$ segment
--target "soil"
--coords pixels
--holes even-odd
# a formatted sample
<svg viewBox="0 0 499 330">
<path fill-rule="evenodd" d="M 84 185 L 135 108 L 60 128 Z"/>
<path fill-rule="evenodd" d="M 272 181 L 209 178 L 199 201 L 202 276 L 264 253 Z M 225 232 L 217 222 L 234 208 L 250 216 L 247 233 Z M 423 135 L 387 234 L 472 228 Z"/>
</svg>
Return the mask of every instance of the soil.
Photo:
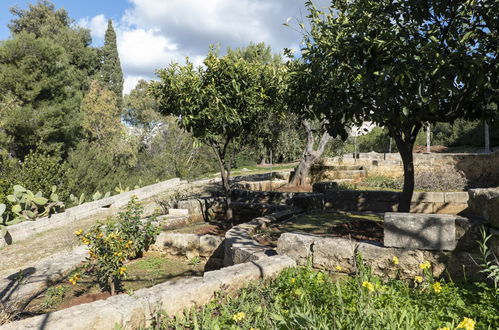
<svg viewBox="0 0 499 330">
<path fill-rule="evenodd" d="M 145 253 L 143 257 L 132 261 L 126 264 L 128 277 L 123 281 L 123 287 L 124 291 L 118 294 L 128 293 L 131 294 L 135 291 L 143 288 L 150 287 L 163 282 L 196 276 L 203 276 L 206 259 L 193 260 L 189 261 L 184 257 L 171 256 L 157 251 L 150 251 Z M 55 311 L 86 303 L 106 299 L 111 296 L 109 292 L 102 291 L 94 278 L 87 276 L 82 276 L 82 279 L 74 286 L 65 281 L 56 284 L 47 289 L 44 293 L 33 299 L 29 304 L 21 316 L 23 318 Z"/>
<path fill-rule="evenodd" d="M 430 147 L 430 152 L 436 153 L 440 153 L 445 152 L 449 149 L 447 147 L 439 145 L 433 145 L 431 146 Z M 425 146 L 419 145 L 415 145 L 413 149 L 413 152 L 416 153 L 426 153 L 427 151 L 427 147 Z"/>
<path fill-rule="evenodd" d="M 276 191 L 285 192 L 312 192 L 312 186 L 310 185 L 301 185 L 299 186 L 284 186 L 277 189 L 276 190 Z"/>
<path fill-rule="evenodd" d="M 313 212 L 296 217 L 281 223 L 276 224 L 268 228 L 255 233 L 253 236 L 260 244 L 271 247 L 275 247 L 278 239 L 283 232 L 301 232 L 324 236 L 350 238 L 351 239 L 381 242 L 383 241 L 383 215 L 374 213 L 368 213 L 332 212 L 322 211 L 320 212 Z"/>
<path fill-rule="evenodd" d="M 82 304 L 89 303 L 100 300 L 103 300 L 108 298 L 112 295 L 108 292 L 103 292 L 99 293 L 92 293 L 77 297 L 74 298 L 63 304 L 60 309 L 64 309 Z"/>
</svg>

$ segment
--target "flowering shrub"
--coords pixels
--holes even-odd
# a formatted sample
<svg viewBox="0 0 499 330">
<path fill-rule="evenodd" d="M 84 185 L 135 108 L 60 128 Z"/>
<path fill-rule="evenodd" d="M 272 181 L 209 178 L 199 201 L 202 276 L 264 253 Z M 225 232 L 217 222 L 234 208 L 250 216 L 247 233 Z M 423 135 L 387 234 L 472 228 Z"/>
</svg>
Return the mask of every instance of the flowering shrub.
<svg viewBox="0 0 499 330">
<path fill-rule="evenodd" d="M 119 214 L 118 221 L 112 224 L 106 225 L 99 224 L 90 228 L 86 233 L 81 229 L 75 232 L 83 244 L 88 245 L 89 249 L 89 253 L 87 269 L 87 273 L 95 276 L 102 288 L 109 291 L 113 296 L 117 291 L 122 289 L 122 281 L 126 276 L 127 267 L 125 265 L 127 261 L 142 255 L 154 242 L 161 229 L 153 224 L 154 217 L 144 222 L 141 221 L 142 208 L 138 202 L 136 197 L 132 197 L 131 201 L 127 204 L 126 211 Z M 81 275 L 77 274 L 68 279 L 74 286 L 78 281 Z"/>
</svg>

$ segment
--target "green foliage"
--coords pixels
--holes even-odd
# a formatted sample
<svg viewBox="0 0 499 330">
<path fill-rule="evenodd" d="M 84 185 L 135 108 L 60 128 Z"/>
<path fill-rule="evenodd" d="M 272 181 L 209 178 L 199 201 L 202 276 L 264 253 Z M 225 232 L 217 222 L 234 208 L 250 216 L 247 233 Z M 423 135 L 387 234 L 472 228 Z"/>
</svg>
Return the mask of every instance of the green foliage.
<svg viewBox="0 0 499 330">
<path fill-rule="evenodd" d="M 8 201 L 12 204 L 11 212 L 16 216 L 11 222 L 6 224 L 11 225 L 20 222 L 29 220 L 32 221 L 37 219 L 37 218 L 60 212 L 64 208 L 64 204 L 60 202 L 57 193 L 57 186 L 52 186 L 50 197 L 48 198 L 43 197 L 41 190 L 36 194 L 19 185 L 15 185 L 13 188 L 13 194 L 7 196 Z"/>
<path fill-rule="evenodd" d="M 150 83 L 144 80 L 139 80 L 139 81 L 132 91 L 128 94 L 124 96 L 124 117 L 125 121 L 132 125 L 148 132 L 162 119 L 160 114 L 158 112 L 158 103 L 156 100 L 148 91 Z"/>
<path fill-rule="evenodd" d="M 175 318 L 159 317 L 159 324 L 154 325 L 160 329 L 183 328 L 222 329 L 405 329 L 435 329 L 447 326 L 453 329 L 467 318 L 473 319 L 477 328 L 495 328 L 499 326 L 499 317 L 497 313 L 499 302 L 493 290 L 480 283 L 463 284 L 439 282 L 441 288 L 438 293 L 430 283 L 409 283 L 398 280 L 383 281 L 383 279 L 370 275 L 368 271 L 357 276 L 333 280 L 327 273 L 314 271 L 309 268 L 301 267 L 284 270 L 276 279 L 263 283 L 259 282 L 239 291 L 234 295 L 219 294 L 215 300 L 204 307 L 185 311 L 183 316 Z"/>
<path fill-rule="evenodd" d="M 393 178 L 380 175 L 375 175 L 377 176 L 369 176 L 364 179 L 363 184 L 367 185 L 369 187 L 383 188 L 394 189 L 400 189 L 401 187 L 401 181 Z"/>
<path fill-rule="evenodd" d="M 4 137 L 3 146 L 13 154 L 22 159 L 31 150 L 41 148 L 46 151 L 53 152 L 59 150 L 66 151 L 73 146 L 79 137 L 79 128 L 78 111 L 82 96 L 80 83 L 76 78 L 75 69 L 69 62 L 69 58 L 63 47 L 50 39 L 42 38 L 37 38 L 32 34 L 23 32 L 4 42 L 0 46 L 0 103 L 11 102 L 11 106 L 7 110 L 2 119 L 2 126 Z M 10 97 L 10 102 L 6 97 Z"/>
<path fill-rule="evenodd" d="M 105 36 L 104 46 L 101 51 L 101 60 L 102 64 L 99 77 L 100 79 L 108 89 L 114 93 L 117 100 L 118 108 L 121 108 L 122 100 L 123 84 L 124 80 L 117 48 L 116 35 L 111 20 L 109 20 Z"/>
<path fill-rule="evenodd" d="M 154 224 L 156 220 L 155 216 L 150 217 L 143 221 L 141 221 L 143 211 L 143 207 L 138 201 L 137 197 L 134 195 L 127 205 L 125 212 L 119 213 L 118 220 L 118 224 L 122 233 L 124 238 L 129 241 L 133 241 L 133 251 L 130 255 L 131 258 L 135 258 L 141 256 L 143 252 L 147 251 L 151 245 L 155 242 L 157 236 L 160 232 L 160 227 Z"/>
<path fill-rule="evenodd" d="M 482 240 L 478 242 L 481 254 L 481 262 L 482 272 L 486 274 L 488 279 L 492 281 L 495 289 L 499 295 L 499 261 L 497 257 L 488 246 L 492 237 L 492 234 L 487 235 L 484 227 L 481 227 Z"/>
<path fill-rule="evenodd" d="M 151 90 L 159 103 L 159 111 L 163 114 L 173 115 L 178 118 L 180 127 L 190 132 L 198 140 L 213 148 L 218 160 L 224 189 L 227 198 L 230 194 L 230 188 L 229 179 L 234 155 L 238 153 L 240 146 L 244 145 L 253 132 L 262 122 L 263 114 L 278 101 L 279 72 L 273 66 L 258 62 L 250 62 L 242 58 L 229 54 L 223 57 L 219 57 L 215 50 L 211 50 L 204 62 L 204 67 L 195 68 L 188 60 L 185 65 L 172 64 L 168 68 L 156 71 L 161 81 L 152 83 Z M 231 218 L 229 206 L 227 216 Z"/>
<path fill-rule="evenodd" d="M 53 186 L 62 187 L 66 187 L 66 183 L 64 179 L 64 165 L 60 156 L 52 156 L 46 153 L 38 152 L 29 152 L 26 156 L 19 169 L 14 175 L 13 181 L 18 184 L 28 188 L 33 191 L 41 191 L 43 195 L 48 196 L 52 193 Z M 65 200 L 68 198 L 69 192 L 63 188 L 58 190 L 59 200 Z"/>
<path fill-rule="evenodd" d="M 113 296 L 117 291 L 122 289 L 122 281 L 126 276 L 127 269 L 124 265 L 126 261 L 138 257 L 152 245 L 160 231 L 159 227 L 153 224 L 155 219 L 153 216 L 144 222 L 140 222 L 143 209 L 134 195 L 127 205 L 126 211 L 119 214 L 117 221 L 106 225 L 99 224 L 92 227 L 86 232 L 80 229 L 74 233 L 84 244 L 89 246 L 89 253 L 87 273 L 95 275 L 102 288 L 109 290 Z M 74 284 L 79 280 L 73 278 Z"/>
<path fill-rule="evenodd" d="M 363 0 L 355 1 L 333 0 L 327 10 L 318 10 L 310 0 L 305 3 L 309 10 L 310 30 L 304 33 L 302 58 L 292 76 L 292 91 L 295 96 L 293 109 L 307 116 L 327 119 L 331 135 L 346 135 L 345 124 L 360 124 L 367 120 L 386 128 L 394 139 L 401 154 L 406 174 L 399 210 L 408 211 L 414 185 L 412 155 L 413 144 L 424 123 L 452 122 L 460 118 L 472 120 L 481 119 L 493 120 L 497 115 L 498 93 L 497 34 L 499 2 L 491 0 L 483 2 L 454 1 L 445 5 L 438 2 L 404 1 L 399 2 Z"/>
</svg>

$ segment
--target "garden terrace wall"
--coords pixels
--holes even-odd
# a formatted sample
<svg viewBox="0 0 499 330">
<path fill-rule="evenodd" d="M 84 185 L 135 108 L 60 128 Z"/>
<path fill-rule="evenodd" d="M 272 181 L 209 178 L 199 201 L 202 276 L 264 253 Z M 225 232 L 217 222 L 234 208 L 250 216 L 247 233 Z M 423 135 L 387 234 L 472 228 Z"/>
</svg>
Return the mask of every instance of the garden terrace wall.
<svg viewBox="0 0 499 330">
<path fill-rule="evenodd" d="M 150 326 L 155 315 L 161 311 L 172 317 L 181 313 L 184 309 L 205 304 L 214 298 L 215 293 L 221 291 L 232 291 L 244 287 L 251 281 L 275 276 L 284 269 L 297 265 L 293 260 L 285 256 L 264 257 L 264 258 L 214 271 L 206 272 L 203 276 L 163 283 L 152 287 L 135 291 L 133 295 L 122 294 L 102 300 L 76 306 L 59 311 L 13 322 L 0 326 L 1 330 L 26 329 L 70 329 L 74 330 L 101 329 L 112 329 L 116 328 L 133 329 Z"/>
<path fill-rule="evenodd" d="M 490 241 L 490 246 L 495 255 L 499 257 L 499 187 L 495 188 L 485 189 L 473 189 L 469 190 L 469 207 L 472 212 L 479 215 L 487 222 L 490 227 L 490 233 L 492 237 Z"/>
<path fill-rule="evenodd" d="M 484 185 L 488 187 L 499 186 L 499 150 L 492 153 L 414 153 L 414 162 L 415 172 L 430 172 L 439 171 L 459 173 L 463 173 L 470 186 L 475 186 L 480 187 Z M 340 165 L 347 166 L 355 165 L 360 166 L 366 171 L 369 176 L 376 175 L 382 175 L 392 177 L 399 177 L 403 176 L 403 169 L 401 159 L 399 153 L 360 153 L 357 160 L 350 154 L 332 158 L 328 158 L 323 161 L 324 169 L 324 173 L 320 176 L 321 168 L 316 166 L 313 174 L 317 177 L 327 177 L 327 173 L 328 167 Z"/>
<path fill-rule="evenodd" d="M 397 210 L 401 192 L 385 191 L 337 190 L 327 190 L 325 193 L 325 208 L 330 209 L 353 211 L 393 212 Z M 468 208 L 468 192 L 415 192 L 412 197 L 410 211 L 416 213 L 458 214 Z"/>
<path fill-rule="evenodd" d="M 233 190 L 233 199 L 241 203 L 259 203 L 283 205 L 295 206 L 303 209 L 323 209 L 321 208 L 349 211 L 360 211 L 389 212 L 396 211 L 401 193 L 390 191 L 377 191 L 343 190 L 328 189 L 333 185 L 332 182 L 321 182 L 313 185 L 314 193 L 273 192 L 238 190 Z M 417 192 L 413 194 L 411 206 L 411 212 L 422 213 L 457 214 L 467 209 L 468 192 Z"/>
<path fill-rule="evenodd" d="M 144 200 L 186 182 L 176 178 L 147 186 L 99 200 L 82 204 L 65 210 L 65 212 L 54 214 L 49 217 L 40 218 L 35 221 L 28 221 L 7 227 L 8 231 L 6 236 L 0 240 L 0 248 L 6 245 L 29 238 L 39 233 L 56 228 L 61 227 L 67 224 L 89 216 L 96 215 L 105 212 L 110 208 L 114 209 L 123 207 L 128 203 L 132 196 L 136 196 L 140 200 Z"/>
</svg>

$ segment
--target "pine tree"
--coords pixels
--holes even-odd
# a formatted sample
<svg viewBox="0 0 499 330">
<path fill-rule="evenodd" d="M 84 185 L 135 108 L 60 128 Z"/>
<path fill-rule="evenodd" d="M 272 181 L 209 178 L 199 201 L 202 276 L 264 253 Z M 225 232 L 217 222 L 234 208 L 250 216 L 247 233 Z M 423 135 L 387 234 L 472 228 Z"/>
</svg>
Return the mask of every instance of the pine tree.
<svg viewBox="0 0 499 330">
<path fill-rule="evenodd" d="M 118 101 L 118 105 L 121 109 L 122 100 L 123 82 L 123 75 L 120 63 L 116 40 L 116 34 L 112 25 L 112 21 L 109 19 L 107 29 L 105 35 L 105 41 L 102 50 L 102 63 L 100 79 L 108 89 L 112 91 L 116 94 Z"/>
</svg>

